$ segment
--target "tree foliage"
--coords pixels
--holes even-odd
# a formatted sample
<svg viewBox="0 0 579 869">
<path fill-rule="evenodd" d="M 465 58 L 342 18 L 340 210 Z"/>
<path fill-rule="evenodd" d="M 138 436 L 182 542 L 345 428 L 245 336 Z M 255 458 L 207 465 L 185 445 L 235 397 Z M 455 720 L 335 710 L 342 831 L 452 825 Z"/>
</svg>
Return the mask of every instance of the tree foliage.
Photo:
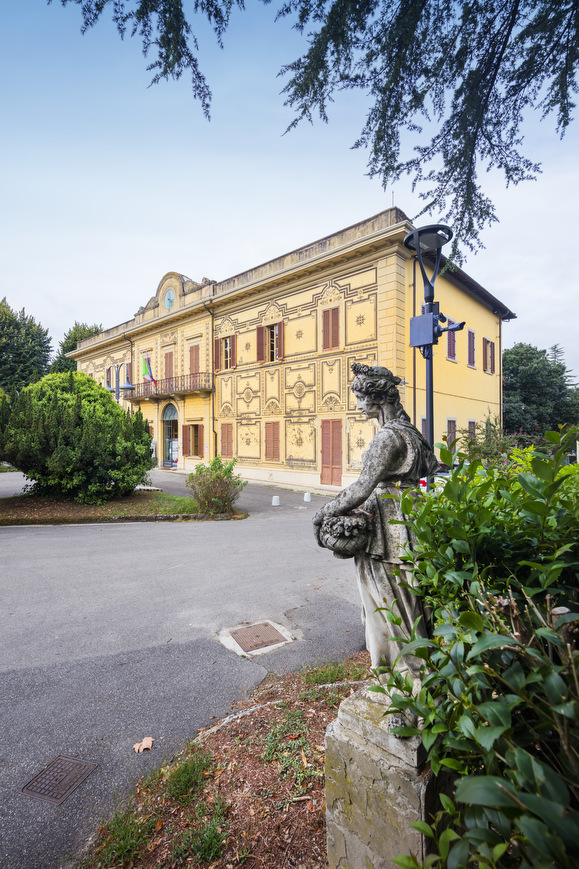
<svg viewBox="0 0 579 869">
<path fill-rule="evenodd" d="M 19 312 L 14 311 L 8 304 L 5 297 L 0 302 L 0 387 L 7 391 L 19 390 L 34 380 L 41 378 L 48 370 L 51 351 L 51 340 L 47 331 L 31 316 L 27 315 L 24 308 Z"/>
<path fill-rule="evenodd" d="M 66 354 L 76 349 L 78 342 L 84 339 L 100 333 L 102 330 L 102 325 L 95 324 L 91 326 L 85 323 L 80 323 L 75 321 L 74 325 L 65 333 L 63 339 L 59 344 L 59 350 L 50 367 L 51 373 L 73 371 L 77 371 L 77 365 L 75 360 L 66 358 Z"/>
<path fill-rule="evenodd" d="M 408 719 L 397 731 L 400 736 L 420 735 L 435 775 L 445 771 L 454 774 L 454 794 L 450 789 L 441 795 L 442 809 L 435 818 L 412 825 L 433 841 L 434 851 L 422 865 L 426 867 L 508 869 L 575 869 L 579 814 L 579 469 L 565 464 L 569 446 L 579 434 L 577 430 L 546 433 L 552 454 L 529 450 L 523 460 L 486 466 L 463 455 L 441 492 L 423 496 L 403 495 L 403 508 L 417 540 L 408 558 L 418 593 L 430 609 L 434 627 L 432 639 L 408 636 L 404 652 L 424 660 L 420 693 L 415 694 L 411 679 L 393 671 L 388 678 L 393 712 Z M 403 869 L 418 869 L 421 863 L 407 855 L 394 861 Z M 453 459 L 449 451 L 441 451 L 442 460 Z M 401 621 L 394 609 L 387 617 Z"/>
<path fill-rule="evenodd" d="M 145 421 L 139 411 L 133 415 L 121 409 L 107 390 L 83 373 L 69 372 L 51 374 L 22 390 L 9 406 L 7 398 L 0 399 L 0 457 L 26 474 L 34 483 L 33 491 L 38 494 L 69 498 L 85 504 L 98 504 L 131 493 L 154 463 L 150 453 L 151 438 Z"/>
<path fill-rule="evenodd" d="M 529 344 L 519 343 L 504 351 L 502 356 L 504 381 L 503 390 L 504 418 L 504 428 L 507 433 L 516 433 L 522 430 L 530 434 L 542 433 L 563 424 L 579 424 L 579 394 L 572 384 L 559 347 L 556 357 L 558 361 L 553 361 L 552 347 L 550 359 L 546 350 L 541 350 Z"/>
<path fill-rule="evenodd" d="M 325 122 L 336 92 L 354 88 L 369 97 L 369 108 L 364 127 L 355 145 L 369 148 L 369 174 L 378 176 L 386 187 L 407 173 L 419 184 L 426 211 L 436 206 L 455 230 L 455 238 L 474 249 L 482 227 L 496 220 L 494 205 L 483 192 L 478 176 L 492 167 L 503 172 L 508 186 L 534 177 L 539 167 L 521 152 L 523 120 L 532 109 L 554 117 L 556 131 L 562 136 L 572 119 L 579 58 L 579 3 L 575 0 L 402 0 L 282 0 L 277 18 L 290 18 L 294 28 L 306 35 L 310 46 L 302 56 L 284 66 L 286 103 L 296 111 L 293 125 L 318 115 Z M 184 0 L 60 0 L 82 6 L 83 32 L 95 24 L 109 5 L 119 33 L 141 36 L 145 55 L 152 50 L 156 55 L 148 68 L 154 72 L 153 82 L 190 72 L 194 94 L 208 117 L 211 94 L 197 59 L 198 44 L 190 22 L 191 12 L 207 17 L 220 44 L 234 6 L 243 7 L 243 0 L 193 0 L 186 13 Z"/>
</svg>

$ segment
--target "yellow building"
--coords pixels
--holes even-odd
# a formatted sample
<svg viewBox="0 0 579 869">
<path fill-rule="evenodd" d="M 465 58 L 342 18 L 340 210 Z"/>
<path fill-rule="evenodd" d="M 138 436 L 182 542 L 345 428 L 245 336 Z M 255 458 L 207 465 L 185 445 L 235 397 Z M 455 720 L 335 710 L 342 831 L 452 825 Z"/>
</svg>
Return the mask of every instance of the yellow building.
<svg viewBox="0 0 579 869">
<path fill-rule="evenodd" d="M 172 271 L 164 276 L 152 298 L 128 321 L 80 342 L 73 356 L 81 370 L 113 389 L 123 385 L 127 374 L 135 389 L 120 392 L 122 402 L 140 409 L 151 425 L 159 466 L 189 470 L 218 454 L 237 458 L 237 470 L 245 479 L 306 487 L 343 486 L 358 476 L 362 453 L 374 433 L 373 423 L 361 419 L 349 388 L 353 361 L 384 365 L 403 378 L 402 401 L 416 427 L 425 429 L 425 363 L 418 351 L 409 347 L 409 318 L 421 313 L 423 287 L 412 254 L 402 246 L 404 237 L 413 227 L 403 212 L 396 207 L 222 282 L 205 279 L 198 283 Z M 516 317 L 506 306 L 459 269 L 437 277 L 435 290 L 441 311 L 454 321 L 467 321 L 463 331 L 445 334 L 434 350 L 435 441 L 471 426 L 501 411 L 501 322 Z"/>
</svg>

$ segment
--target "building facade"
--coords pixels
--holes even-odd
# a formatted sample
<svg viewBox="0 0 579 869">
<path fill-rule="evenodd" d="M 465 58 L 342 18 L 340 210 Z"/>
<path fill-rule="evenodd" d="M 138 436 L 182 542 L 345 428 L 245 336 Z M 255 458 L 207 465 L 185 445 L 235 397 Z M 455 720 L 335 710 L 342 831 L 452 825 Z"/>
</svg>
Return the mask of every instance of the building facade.
<svg viewBox="0 0 579 869">
<path fill-rule="evenodd" d="M 373 436 L 374 423 L 361 419 L 349 388 L 353 361 L 384 365 L 403 378 L 402 401 L 416 427 L 425 429 L 425 363 L 418 351 L 409 347 L 409 318 L 421 313 L 423 287 L 413 257 L 403 246 L 404 237 L 413 227 L 404 213 L 394 208 L 224 281 L 194 281 L 172 271 L 163 277 L 154 296 L 128 321 L 80 342 L 73 354 L 79 369 L 113 389 L 123 385 L 127 375 L 135 390 L 120 390 L 121 402 L 140 409 L 151 425 L 159 466 L 187 470 L 217 455 L 237 458 L 237 470 L 245 479 L 311 488 L 343 486 L 358 476 L 362 453 Z M 435 441 L 457 433 L 501 412 L 501 350 L 503 321 L 516 315 L 458 268 L 436 278 L 436 297 L 450 321 L 467 321 L 463 331 L 445 334 L 434 350 Z"/>
</svg>

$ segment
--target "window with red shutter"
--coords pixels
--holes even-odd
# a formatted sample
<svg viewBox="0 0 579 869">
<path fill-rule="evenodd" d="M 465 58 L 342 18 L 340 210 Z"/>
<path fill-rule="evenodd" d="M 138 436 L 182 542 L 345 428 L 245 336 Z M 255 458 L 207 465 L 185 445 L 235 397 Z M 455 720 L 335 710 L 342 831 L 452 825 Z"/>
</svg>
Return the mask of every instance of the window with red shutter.
<svg viewBox="0 0 579 869">
<path fill-rule="evenodd" d="M 475 332 L 469 329 L 467 334 L 468 336 L 468 360 L 467 364 L 471 367 L 475 367 L 475 349 L 476 345 L 475 336 Z"/>
<path fill-rule="evenodd" d="M 322 313 L 322 350 L 328 350 L 339 348 L 339 307 L 329 309 L 325 309 Z"/>
<path fill-rule="evenodd" d="M 225 458 L 233 458 L 233 423 L 225 423 L 221 425 L 221 455 Z"/>
<path fill-rule="evenodd" d="M 182 425 L 182 446 L 183 456 L 191 456 L 190 445 L 190 439 L 191 425 Z"/>
<path fill-rule="evenodd" d="M 342 425 L 341 420 L 322 420 L 321 431 L 321 454 L 321 483 L 329 485 L 341 485 L 342 461 Z"/>
<path fill-rule="evenodd" d="M 165 353 L 164 361 L 165 365 L 164 364 L 165 370 L 165 378 L 173 378 L 173 351 Z"/>
<path fill-rule="evenodd" d="M 280 429 L 279 422 L 265 422 L 265 460 L 275 462 L 280 461 L 280 440 L 279 431 Z"/>
<path fill-rule="evenodd" d="M 214 371 L 216 372 L 221 369 L 221 338 L 215 338 L 214 343 Z"/>
<path fill-rule="evenodd" d="M 256 332 L 256 346 L 257 362 L 261 363 L 265 362 L 266 358 L 265 349 L 265 326 L 258 326 Z"/>
<path fill-rule="evenodd" d="M 194 375 L 199 374 L 200 370 L 200 347 L 197 343 L 196 345 L 191 345 L 189 349 L 189 364 L 190 374 Z"/>
<path fill-rule="evenodd" d="M 451 331 L 447 332 L 447 359 L 452 361 L 456 361 L 456 333 Z M 448 317 L 448 326 L 452 325 L 457 322 Z"/>
</svg>

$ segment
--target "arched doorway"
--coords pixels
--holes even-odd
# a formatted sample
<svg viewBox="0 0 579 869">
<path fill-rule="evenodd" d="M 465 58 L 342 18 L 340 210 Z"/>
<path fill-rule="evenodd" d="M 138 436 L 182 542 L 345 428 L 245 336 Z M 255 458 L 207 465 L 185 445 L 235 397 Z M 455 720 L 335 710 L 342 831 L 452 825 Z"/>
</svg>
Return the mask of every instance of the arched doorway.
<svg viewBox="0 0 579 869">
<path fill-rule="evenodd" d="M 174 468 L 177 466 L 178 454 L 178 414 L 174 405 L 168 404 L 163 412 L 163 467 Z"/>
</svg>

